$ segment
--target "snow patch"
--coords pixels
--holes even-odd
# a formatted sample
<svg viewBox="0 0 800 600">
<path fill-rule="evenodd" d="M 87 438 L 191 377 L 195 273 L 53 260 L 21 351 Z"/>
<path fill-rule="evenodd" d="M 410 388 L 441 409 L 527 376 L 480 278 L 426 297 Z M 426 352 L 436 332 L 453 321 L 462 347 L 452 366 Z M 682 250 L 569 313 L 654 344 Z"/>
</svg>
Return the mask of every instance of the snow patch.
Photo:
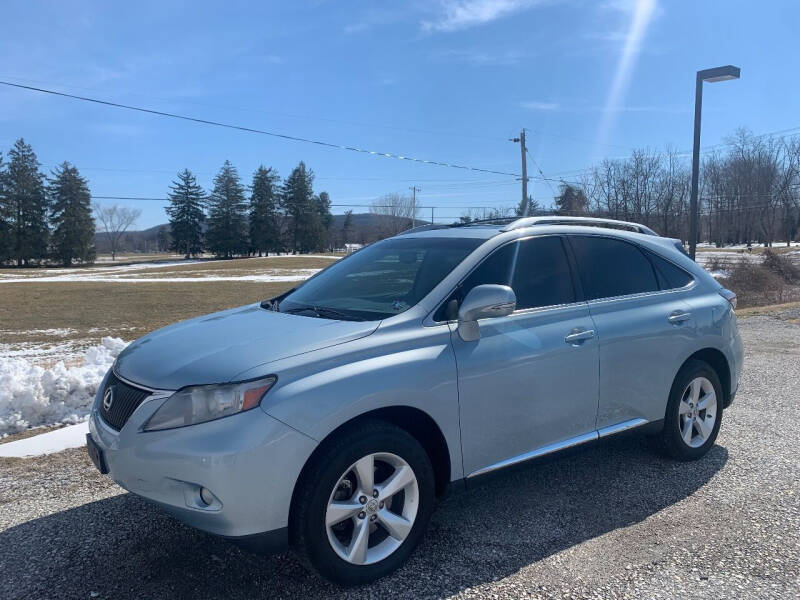
<svg viewBox="0 0 800 600">
<path fill-rule="evenodd" d="M 67 275 L 48 277 L 43 277 L 15 280 L 15 283 L 31 282 L 38 283 L 77 282 L 128 283 L 168 283 L 201 282 L 238 281 L 265 282 L 289 282 L 302 281 L 317 273 L 320 269 L 299 269 L 290 271 L 291 275 L 256 274 L 235 276 L 181 277 L 133 277 L 82 275 Z"/>
<path fill-rule="evenodd" d="M 37 456 L 59 452 L 71 448 L 81 447 L 86 444 L 86 435 L 89 430 L 87 421 L 76 424 L 8 443 L 0 444 L 0 457 L 12 457 L 19 458 Z"/>
<path fill-rule="evenodd" d="M 0 343 L 0 357 L 8 359 L 13 358 L 30 360 L 39 363 L 57 360 L 73 362 L 81 356 L 79 350 L 81 346 L 86 347 L 88 340 L 71 340 L 57 343 L 47 342 L 43 343 L 33 342 L 23 342 L 10 344 Z"/>
<path fill-rule="evenodd" d="M 84 353 L 81 366 L 67 367 L 62 360 L 50 368 L 39 367 L 26 359 L 15 356 L 0 355 L 0 437 L 36 426 L 58 424 L 74 424 L 83 421 L 88 417 L 92 400 L 103 377 L 111 367 L 117 355 L 128 345 L 120 338 L 104 337 L 99 345 L 88 348 Z"/>
<path fill-rule="evenodd" d="M 52 328 L 48 329 L 28 329 L 23 331 L 15 330 L 0 330 L 0 334 L 6 335 L 27 336 L 25 337 L 42 336 L 65 337 L 78 333 L 76 329 L 70 328 Z"/>
</svg>

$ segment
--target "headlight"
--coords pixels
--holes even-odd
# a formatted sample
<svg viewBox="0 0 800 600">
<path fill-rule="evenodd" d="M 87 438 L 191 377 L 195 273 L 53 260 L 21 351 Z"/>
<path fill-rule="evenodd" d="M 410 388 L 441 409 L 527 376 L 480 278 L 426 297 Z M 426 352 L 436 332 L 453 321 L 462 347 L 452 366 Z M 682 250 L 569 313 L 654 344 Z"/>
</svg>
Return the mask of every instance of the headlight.
<svg viewBox="0 0 800 600">
<path fill-rule="evenodd" d="M 274 376 L 263 379 L 233 384 L 193 386 L 181 389 L 168 398 L 160 408 L 153 414 L 144 427 L 145 431 L 161 430 L 186 426 L 205 422 L 228 416 L 257 407 L 263 397 L 276 381 Z"/>
</svg>

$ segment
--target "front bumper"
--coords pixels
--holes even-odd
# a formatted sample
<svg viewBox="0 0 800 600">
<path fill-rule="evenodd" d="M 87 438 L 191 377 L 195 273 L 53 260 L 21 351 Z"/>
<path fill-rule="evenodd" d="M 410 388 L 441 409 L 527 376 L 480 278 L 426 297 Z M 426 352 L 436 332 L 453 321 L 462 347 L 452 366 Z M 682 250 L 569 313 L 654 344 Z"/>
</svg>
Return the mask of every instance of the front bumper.
<svg viewBox="0 0 800 600">
<path fill-rule="evenodd" d="M 193 527 L 225 537 L 248 539 L 270 531 L 272 541 L 285 539 L 292 493 L 301 470 L 317 442 L 256 409 L 202 424 L 162 431 L 144 432 L 141 427 L 165 400 L 164 396 L 143 401 L 119 433 L 105 424 L 95 406 L 88 421 L 91 437 L 102 450 L 110 475 L 121 487 L 158 505 L 166 511 Z M 215 498 L 208 506 L 199 496 L 202 487 L 211 491 Z"/>
</svg>

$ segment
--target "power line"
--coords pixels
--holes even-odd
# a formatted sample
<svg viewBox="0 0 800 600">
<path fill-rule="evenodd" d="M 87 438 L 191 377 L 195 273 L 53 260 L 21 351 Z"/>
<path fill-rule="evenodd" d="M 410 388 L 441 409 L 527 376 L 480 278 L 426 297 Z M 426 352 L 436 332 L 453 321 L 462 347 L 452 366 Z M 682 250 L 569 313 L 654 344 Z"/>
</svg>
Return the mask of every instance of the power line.
<svg viewBox="0 0 800 600">
<path fill-rule="evenodd" d="M 375 151 L 352 146 L 336 144 L 318 140 L 230 124 L 150 109 L 82 96 L 60 92 L 53 90 L 0 81 L 1 85 L 22 89 L 123 109 L 166 117 L 192 122 L 264 135 L 277 138 L 359 153 L 444 167 L 515 177 L 520 176 L 515 173 L 457 164 L 406 156 L 393 153 Z"/>
<path fill-rule="evenodd" d="M 162 197 L 118 196 L 113 196 L 91 195 L 92 200 L 113 200 L 136 201 L 151 201 L 168 202 L 170 198 Z M 385 205 L 369 203 L 370 204 L 360 203 L 333 203 L 329 206 L 340 208 L 392 208 L 392 205 Z M 423 209 L 449 209 L 456 210 L 476 208 L 492 208 L 491 206 L 481 205 L 457 206 L 429 206 L 424 206 L 420 205 L 416 208 Z M 440 197 L 443 195 L 428 195 L 435 197 Z"/>
<path fill-rule="evenodd" d="M 270 115 L 296 119 L 311 120 L 349 125 L 366 128 L 375 128 L 439 136 L 452 136 L 497 141 L 505 141 L 502 137 L 452 131 L 432 130 L 374 123 L 369 123 L 317 116 L 289 113 L 237 106 L 222 105 L 204 102 L 199 102 L 181 99 L 180 103 L 202 107 Z M 11 76 L 3 74 L 1 78 L 30 83 L 48 85 L 54 83 L 38 80 Z M 57 83 L 62 88 L 95 92 L 100 91 L 96 88 L 90 88 L 82 86 L 76 86 Z M 170 101 L 175 99 L 156 95 L 150 95 L 132 92 L 133 95 L 151 99 Z"/>
<path fill-rule="evenodd" d="M 530 153 L 526 147 L 526 152 L 530 158 L 537 170 L 541 176 L 541 178 L 545 180 L 553 195 L 555 198 L 556 193 L 550 182 L 549 178 L 546 178 L 540 167 L 536 161 Z"/>
</svg>

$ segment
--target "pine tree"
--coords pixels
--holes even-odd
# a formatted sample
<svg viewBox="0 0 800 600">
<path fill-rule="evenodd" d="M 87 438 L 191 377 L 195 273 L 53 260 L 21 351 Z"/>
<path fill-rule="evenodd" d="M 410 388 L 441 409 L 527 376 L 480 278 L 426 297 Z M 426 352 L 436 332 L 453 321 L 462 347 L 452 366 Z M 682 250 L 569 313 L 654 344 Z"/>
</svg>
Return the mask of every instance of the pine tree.
<svg viewBox="0 0 800 600">
<path fill-rule="evenodd" d="M 246 217 L 246 204 L 244 194 L 244 189 L 235 168 L 227 160 L 214 180 L 214 187 L 209 199 L 209 211 L 207 237 L 207 246 L 216 256 L 229 257 L 247 252 L 248 248 Z"/>
<path fill-rule="evenodd" d="M 53 173 L 48 189 L 52 224 L 54 228 L 51 237 L 51 255 L 64 266 L 71 266 L 73 259 L 86 263 L 93 262 L 96 254 L 94 244 L 95 226 L 92 214 L 91 197 L 87 181 L 80 174 L 77 168 L 65 161 Z"/>
<path fill-rule="evenodd" d="M 11 233 L 10 216 L 11 212 L 6 195 L 6 183 L 7 173 L 3 163 L 3 156 L 0 152 L 0 265 L 6 262 L 11 257 Z"/>
<path fill-rule="evenodd" d="M 187 258 L 202 252 L 202 225 L 205 220 L 203 205 L 205 201 L 205 194 L 202 187 L 198 185 L 195 177 L 188 169 L 184 169 L 171 184 L 169 197 L 170 205 L 165 209 L 170 218 L 171 236 L 172 240 L 171 247 L 174 251 L 182 253 Z"/>
<path fill-rule="evenodd" d="M 541 210 L 541 205 L 529 195 L 526 201 L 521 201 L 516 210 L 516 216 L 536 216 Z"/>
<path fill-rule="evenodd" d="M 33 149 L 20 138 L 9 152 L 9 163 L 5 178 L 5 205 L 9 216 L 11 255 L 16 261 L 18 266 L 46 258 L 49 232 L 48 227 L 48 207 L 43 174 L 39 170 L 39 164 Z"/>
<path fill-rule="evenodd" d="M 313 188 L 313 172 L 307 169 L 305 164 L 301 161 L 284 182 L 283 189 L 283 201 L 285 210 L 290 218 L 291 236 L 291 241 L 293 252 L 305 252 L 309 250 L 309 243 L 312 237 L 311 233 L 315 228 L 315 223 L 320 219 L 314 205 Z"/>
<path fill-rule="evenodd" d="M 329 236 L 329 229 L 333 219 L 330 209 L 330 199 L 327 192 L 323 192 L 318 195 L 312 196 L 311 209 L 311 213 L 305 223 L 301 238 L 303 251 L 319 251 L 327 248 Z"/>
<path fill-rule="evenodd" d="M 583 190 L 578 187 L 564 183 L 560 185 L 559 195 L 554 198 L 554 202 L 557 214 L 564 215 L 570 215 L 572 216 L 585 214 L 588 212 L 589 202 Z"/>
<path fill-rule="evenodd" d="M 279 191 L 277 185 L 279 177 L 276 171 L 271 168 L 265 168 L 262 164 L 254 173 L 251 188 L 249 215 L 249 231 L 251 248 L 261 256 L 263 252 L 277 251 L 280 246 L 278 219 L 279 201 Z"/>
<path fill-rule="evenodd" d="M 353 226 L 352 208 L 344 213 L 344 219 L 342 227 L 342 237 L 343 245 L 345 246 L 349 243 L 349 239 L 351 235 Z"/>
</svg>

